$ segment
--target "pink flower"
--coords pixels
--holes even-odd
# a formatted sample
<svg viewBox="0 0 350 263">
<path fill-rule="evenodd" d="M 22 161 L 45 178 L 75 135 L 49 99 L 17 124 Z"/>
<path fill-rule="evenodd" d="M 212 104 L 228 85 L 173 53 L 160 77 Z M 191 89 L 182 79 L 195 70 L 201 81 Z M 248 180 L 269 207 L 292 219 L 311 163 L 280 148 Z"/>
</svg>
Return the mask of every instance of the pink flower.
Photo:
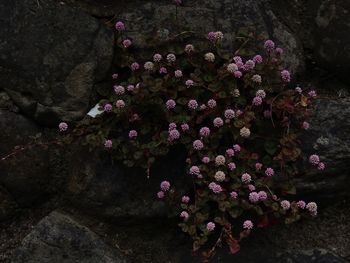
<svg viewBox="0 0 350 263">
<path fill-rule="evenodd" d="M 234 63 L 229 63 L 231 64 L 228 64 L 226 68 L 228 72 L 233 73 L 238 70 L 238 66 Z"/>
<path fill-rule="evenodd" d="M 177 103 L 173 100 L 171 99 L 166 102 L 166 107 L 167 109 L 171 109 L 175 108 L 176 104 Z"/>
<path fill-rule="evenodd" d="M 68 128 L 68 124 L 64 122 L 60 122 L 62 123 L 59 123 L 58 127 L 60 132 L 63 132 L 67 130 Z"/>
<path fill-rule="evenodd" d="M 120 108 L 124 108 L 125 106 L 125 102 L 122 100 L 117 100 L 115 106 L 116 104 L 116 107 L 120 109 Z"/>
<path fill-rule="evenodd" d="M 192 99 L 192 101 L 191 99 L 188 103 L 188 107 L 193 110 L 197 109 L 198 108 L 198 104 L 197 101 Z"/>
<path fill-rule="evenodd" d="M 131 64 L 131 70 L 134 71 L 138 70 L 140 67 L 140 65 L 136 62 L 135 62 Z"/>
<path fill-rule="evenodd" d="M 302 200 L 301 200 L 297 202 L 297 207 L 302 208 L 300 209 L 304 209 L 306 205 L 306 203 Z"/>
<path fill-rule="evenodd" d="M 253 227 L 253 225 L 252 221 L 248 220 L 246 220 L 245 222 L 244 220 L 243 227 L 245 229 L 251 230 Z"/>
<path fill-rule="evenodd" d="M 217 157 L 216 155 L 215 162 L 215 163 L 217 166 L 224 165 L 226 161 L 225 157 L 222 155 L 218 155 Z"/>
<path fill-rule="evenodd" d="M 176 56 L 173 54 L 171 53 L 167 55 L 167 60 L 170 64 L 171 63 L 176 61 Z"/>
<path fill-rule="evenodd" d="M 124 87 L 119 85 L 115 85 L 114 88 L 114 92 L 118 95 L 123 95 L 125 93 L 125 89 Z"/>
<path fill-rule="evenodd" d="M 254 96 L 252 103 L 254 106 L 258 106 L 262 104 L 262 98 L 258 96 L 256 96 L 255 98 Z"/>
<path fill-rule="evenodd" d="M 184 202 L 185 204 L 189 203 L 190 199 L 190 197 L 186 196 L 182 196 L 182 200 L 181 198 L 183 204 Z"/>
<path fill-rule="evenodd" d="M 174 0 L 174 1 L 177 5 L 181 5 L 182 4 L 182 0 Z"/>
<path fill-rule="evenodd" d="M 162 59 L 162 55 L 158 54 L 155 54 L 153 57 L 153 61 L 156 62 L 160 62 Z"/>
<path fill-rule="evenodd" d="M 107 112 L 111 112 L 112 110 L 112 105 L 108 103 L 105 105 L 104 106 L 104 111 Z"/>
<path fill-rule="evenodd" d="M 215 223 L 211 222 L 207 223 L 207 227 L 206 225 L 207 230 L 211 232 L 212 231 L 215 229 Z"/>
<path fill-rule="evenodd" d="M 124 48 L 127 48 L 131 46 L 132 44 L 131 40 L 127 39 L 125 39 L 122 44 L 123 44 Z"/>
<path fill-rule="evenodd" d="M 227 165 L 229 170 L 232 171 L 235 169 L 236 169 L 236 167 L 235 163 L 231 162 L 232 163 L 228 163 L 228 165 Z"/>
<path fill-rule="evenodd" d="M 253 61 L 257 64 L 259 64 L 263 62 L 263 59 L 261 55 L 257 55 L 253 57 Z"/>
<path fill-rule="evenodd" d="M 124 31 L 125 30 L 125 26 L 123 22 L 119 21 L 115 24 L 115 26 L 116 30 L 120 31 Z"/>
<path fill-rule="evenodd" d="M 159 70 L 159 73 L 162 74 L 167 74 L 167 69 L 165 67 L 161 67 Z"/>
<path fill-rule="evenodd" d="M 241 71 L 236 71 L 232 74 L 234 74 L 234 77 L 239 78 L 241 78 L 243 74 L 242 73 Z"/>
<path fill-rule="evenodd" d="M 255 62 L 253 60 L 250 60 L 246 61 L 246 62 L 244 66 L 244 69 L 249 71 L 250 70 L 254 69 L 255 65 Z"/>
<path fill-rule="evenodd" d="M 202 162 L 206 164 L 210 162 L 210 158 L 206 156 L 202 158 Z"/>
<path fill-rule="evenodd" d="M 176 70 L 175 73 L 174 72 L 176 78 L 180 78 L 184 75 L 183 74 L 181 70 Z"/>
<path fill-rule="evenodd" d="M 290 82 L 291 78 L 290 73 L 288 70 L 285 70 L 281 71 L 281 77 L 284 82 Z"/>
<path fill-rule="evenodd" d="M 135 130 L 130 130 L 129 133 L 129 138 L 132 139 L 136 138 L 138 135 L 137 131 Z"/>
<path fill-rule="evenodd" d="M 240 69 L 244 70 L 244 63 L 241 61 L 237 61 L 236 64 L 238 67 Z"/>
<path fill-rule="evenodd" d="M 168 130 L 170 131 L 176 129 L 177 127 L 176 123 L 173 122 L 169 124 Z"/>
<path fill-rule="evenodd" d="M 240 152 L 241 150 L 241 149 L 240 145 L 236 144 L 234 146 L 233 144 L 233 148 L 235 152 Z"/>
<path fill-rule="evenodd" d="M 251 192 L 256 190 L 255 186 L 251 184 L 249 184 L 248 187 L 249 191 Z"/>
<path fill-rule="evenodd" d="M 208 137 L 210 134 L 210 129 L 207 127 L 202 127 L 199 132 L 200 136 L 204 137 Z"/>
<path fill-rule="evenodd" d="M 149 61 L 144 64 L 144 69 L 148 71 L 153 71 L 154 67 L 154 63 Z"/>
<path fill-rule="evenodd" d="M 172 141 L 176 140 L 180 138 L 180 134 L 178 130 L 174 129 L 173 129 L 168 132 L 169 134 L 168 140 L 171 141 Z"/>
<path fill-rule="evenodd" d="M 230 193 L 231 198 L 236 199 L 238 196 L 237 192 L 233 191 Z"/>
<path fill-rule="evenodd" d="M 263 165 L 261 163 L 257 163 L 256 162 L 255 167 L 258 172 L 259 169 L 260 171 Z"/>
<path fill-rule="evenodd" d="M 229 148 L 229 149 L 226 150 L 226 155 L 230 157 L 234 156 L 235 154 L 235 153 L 234 149 Z"/>
<path fill-rule="evenodd" d="M 302 93 L 302 89 L 300 87 L 296 87 L 295 90 L 296 92 L 301 93 Z"/>
<path fill-rule="evenodd" d="M 194 51 L 194 46 L 191 44 L 187 44 L 185 47 L 185 52 L 189 54 L 190 53 Z"/>
<path fill-rule="evenodd" d="M 104 146 L 106 147 L 104 148 L 112 148 L 113 144 L 112 140 L 105 140 Z"/>
<path fill-rule="evenodd" d="M 223 191 L 222 190 L 221 186 L 215 183 L 216 182 L 211 182 L 208 186 L 210 190 L 211 190 L 215 193 L 219 193 Z"/>
<path fill-rule="evenodd" d="M 231 109 L 227 109 L 226 111 L 225 109 L 224 115 L 226 119 L 233 119 L 235 116 L 235 112 Z"/>
<path fill-rule="evenodd" d="M 190 80 L 186 80 L 185 85 L 188 87 L 190 87 L 194 85 L 194 84 L 193 80 L 188 79 Z"/>
<path fill-rule="evenodd" d="M 216 40 L 216 33 L 214 32 L 209 32 L 207 36 L 208 39 L 213 42 L 214 41 Z"/>
<path fill-rule="evenodd" d="M 163 199 L 165 195 L 166 194 L 162 191 L 160 191 L 157 193 L 157 197 L 160 199 Z"/>
<path fill-rule="evenodd" d="M 251 133 L 249 128 L 245 127 L 244 127 L 240 129 L 240 134 L 243 138 L 247 138 L 249 137 Z"/>
<path fill-rule="evenodd" d="M 309 159 L 309 163 L 311 163 L 313 165 L 318 165 L 320 161 L 320 159 L 318 155 L 314 154 L 310 156 Z"/>
<path fill-rule="evenodd" d="M 224 181 L 226 177 L 225 173 L 221 171 L 217 171 L 215 174 L 215 176 L 214 176 L 216 181 L 221 182 L 223 182 Z"/>
<path fill-rule="evenodd" d="M 204 146 L 201 140 L 195 140 L 193 143 L 193 147 L 195 150 L 199 150 L 203 149 Z"/>
<path fill-rule="evenodd" d="M 322 162 L 321 161 L 318 165 L 317 169 L 320 170 L 324 170 L 325 168 L 325 164 Z"/>
<path fill-rule="evenodd" d="M 262 81 L 262 77 L 260 75 L 256 74 L 252 76 L 252 81 L 256 83 L 261 83 Z"/>
<path fill-rule="evenodd" d="M 315 90 L 312 90 L 308 92 L 308 95 L 313 98 L 317 97 L 317 94 Z"/>
<path fill-rule="evenodd" d="M 282 200 L 280 204 L 283 210 L 288 210 L 290 207 L 290 202 L 287 200 Z"/>
<path fill-rule="evenodd" d="M 283 49 L 278 47 L 276 49 L 275 48 L 276 54 L 281 55 L 283 53 Z"/>
<path fill-rule="evenodd" d="M 214 119 L 213 123 L 215 127 L 219 127 L 223 126 L 224 122 L 223 122 L 222 118 L 218 117 Z"/>
<path fill-rule="evenodd" d="M 119 74 L 116 73 L 112 74 L 112 79 L 114 79 L 114 80 L 118 79 L 118 75 Z"/>
<path fill-rule="evenodd" d="M 188 130 L 189 130 L 189 125 L 187 123 L 184 123 L 182 124 L 181 125 L 182 132 L 183 130 L 184 132 Z"/>
<path fill-rule="evenodd" d="M 128 85 L 127 88 L 128 91 L 131 92 L 135 90 L 135 86 L 133 85 Z"/>
<path fill-rule="evenodd" d="M 258 194 L 260 202 L 261 201 L 265 201 L 267 198 L 267 193 L 264 191 L 259 191 Z"/>
<path fill-rule="evenodd" d="M 204 110 L 208 108 L 207 107 L 205 104 L 201 104 L 200 106 L 200 110 Z"/>
<path fill-rule="evenodd" d="M 248 173 L 244 173 L 243 175 L 242 173 L 241 180 L 242 182 L 247 184 L 248 183 L 252 182 L 251 181 L 251 177 Z"/>
<path fill-rule="evenodd" d="M 314 202 L 310 202 L 306 205 L 306 209 L 312 213 L 317 213 L 317 204 Z"/>
<path fill-rule="evenodd" d="M 165 192 L 169 190 L 170 188 L 170 183 L 167 181 L 162 181 L 160 185 L 160 189 Z"/>
<path fill-rule="evenodd" d="M 249 200 L 253 203 L 255 203 L 259 201 L 259 197 L 258 193 L 254 192 L 251 192 L 249 195 Z"/>
<path fill-rule="evenodd" d="M 251 134 L 251 132 L 249 128 L 245 127 L 244 127 L 240 129 L 240 135 L 244 138 L 248 138 Z"/>
<path fill-rule="evenodd" d="M 213 53 L 209 52 L 207 53 L 206 53 L 204 57 L 206 61 L 210 62 L 214 62 L 215 60 L 215 55 Z"/>
<path fill-rule="evenodd" d="M 266 176 L 270 177 L 274 175 L 274 170 L 273 169 L 269 167 L 269 169 L 268 167 L 265 171 Z"/>
<path fill-rule="evenodd" d="M 190 168 L 190 172 L 188 172 L 192 175 L 195 175 L 200 174 L 200 170 L 198 166 L 193 166 Z"/>
<path fill-rule="evenodd" d="M 268 51 L 272 51 L 275 47 L 275 43 L 271 40 L 267 40 L 264 44 L 264 48 L 268 50 Z"/>
<path fill-rule="evenodd" d="M 190 217 L 189 216 L 188 212 L 184 211 L 182 211 L 180 215 L 180 217 L 184 219 L 185 220 L 186 220 Z"/>
<path fill-rule="evenodd" d="M 310 128 L 310 124 L 308 122 L 304 121 L 302 125 L 302 128 L 306 130 L 308 130 Z"/>
<path fill-rule="evenodd" d="M 266 92 L 263 90 L 261 89 L 256 92 L 256 96 L 263 98 L 267 97 L 266 96 Z"/>
<path fill-rule="evenodd" d="M 236 64 L 239 62 L 242 63 L 242 58 L 239 56 L 235 56 L 233 59 Z"/>
<path fill-rule="evenodd" d="M 207 103 L 208 107 L 212 109 L 215 108 L 217 103 L 216 102 L 214 99 L 210 99 Z"/>
<path fill-rule="evenodd" d="M 279 200 L 277 199 L 279 198 L 275 195 L 272 195 L 272 199 L 275 201 Z"/>
</svg>

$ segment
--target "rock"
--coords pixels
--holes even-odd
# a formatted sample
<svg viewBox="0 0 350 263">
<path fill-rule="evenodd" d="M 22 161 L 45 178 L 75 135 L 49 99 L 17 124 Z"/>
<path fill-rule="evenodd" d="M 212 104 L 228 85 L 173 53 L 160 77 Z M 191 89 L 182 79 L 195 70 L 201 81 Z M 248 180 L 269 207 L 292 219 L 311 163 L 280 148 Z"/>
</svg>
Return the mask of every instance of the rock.
<svg viewBox="0 0 350 263">
<path fill-rule="evenodd" d="M 17 208 L 18 207 L 16 202 L 15 201 L 4 187 L 0 187 L 0 222 L 4 220 L 8 219 L 13 215 Z"/>
<path fill-rule="evenodd" d="M 235 262 L 240 263 L 254 263 L 258 262 L 275 263 L 286 263 L 284 262 L 293 263 L 313 263 L 311 262 L 320 263 L 347 263 L 348 261 L 339 257 L 331 252 L 327 250 L 321 249 L 315 249 L 311 250 L 299 250 L 287 251 L 275 254 L 275 253 L 271 251 L 256 250 L 252 250 L 248 253 L 246 250 L 243 254 L 238 253 L 235 258 Z M 232 262 L 232 256 L 223 256 L 220 262 L 226 263 Z"/>
<path fill-rule="evenodd" d="M 328 1 L 324 0 L 320 2 L 315 19 L 315 56 L 318 63 L 328 70 L 335 73 L 340 77 L 347 80 L 350 84 L 350 78 L 348 74 L 350 67 L 350 39 L 348 34 L 350 31 L 350 2 L 346 0 L 338 0 Z"/>
<path fill-rule="evenodd" d="M 39 200 L 51 190 L 49 186 L 50 181 L 48 151 L 40 147 L 34 147 L 33 149 L 27 150 L 20 153 L 15 156 L 0 162 L 0 183 L 8 192 L 20 206 L 27 206 Z M 12 152 L 16 145 L 26 145 L 33 142 L 33 137 L 37 137 L 37 142 L 41 142 L 39 136 L 42 131 L 37 125 L 22 115 L 4 110 L 0 110 L 0 127 L 1 131 L 0 138 L 0 150 L 1 158 Z"/>
<path fill-rule="evenodd" d="M 350 182 L 348 164 L 350 160 L 350 139 L 349 135 L 350 127 L 350 122 L 348 117 L 350 114 L 350 97 L 345 98 L 331 99 L 323 99 L 317 100 L 310 120 L 311 128 L 305 134 L 303 146 L 304 144 L 305 152 L 310 155 L 316 153 L 320 155 L 321 161 L 325 162 L 326 166 L 325 170 L 321 172 L 315 172 L 304 176 L 298 179 L 298 191 L 306 195 L 325 200 L 334 200 L 334 198 L 340 199 L 350 195 L 347 187 Z"/>
<path fill-rule="evenodd" d="M 73 263 L 77 262 L 92 263 L 100 262 L 103 263 L 127 263 L 119 251 L 110 247 L 104 243 L 102 239 L 86 227 L 81 225 L 73 219 L 67 215 L 54 211 L 38 223 L 34 228 L 31 233 L 26 236 L 22 242 L 21 246 L 15 251 L 11 262 L 16 263 Z"/>
<path fill-rule="evenodd" d="M 185 1 L 176 9 L 175 1 L 149 1 L 145 2 L 135 1 L 122 2 L 102 1 L 70 0 L 73 4 L 94 15 L 103 16 L 110 16 L 117 13 L 117 19 L 125 22 L 127 28 L 126 33 L 132 39 L 135 46 L 144 51 L 148 47 L 153 53 L 156 49 L 154 41 L 149 41 L 152 36 L 157 37 L 157 31 L 160 39 L 166 39 L 168 34 L 173 36 L 182 31 L 193 31 L 197 34 L 204 36 L 210 31 L 221 31 L 225 34 L 224 43 L 224 47 L 233 53 L 238 47 L 232 47 L 232 42 L 239 32 L 247 31 L 254 32 L 266 38 L 273 38 L 285 51 L 284 58 L 287 66 L 293 74 L 302 70 L 304 66 L 302 45 L 297 37 L 282 23 L 276 17 L 266 0 L 240 0 L 236 1 L 226 0 L 219 1 L 213 0 L 204 0 L 199 2 L 195 0 L 189 0 Z M 151 54 L 147 54 L 143 59 L 149 59 Z"/>
<path fill-rule="evenodd" d="M 25 114 L 46 125 L 56 125 L 59 120 L 72 121 L 81 119 L 88 111 L 94 84 L 104 79 L 110 67 L 113 55 L 113 32 L 109 30 L 96 19 L 81 11 L 70 7 L 59 1 L 6 0 L 0 3 L 0 37 L 4 40 L 0 47 L 0 88 L 5 89 L 14 101 Z"/>
<path fill-rule="evenodd" d="M 137 168 L 129 169 L 120 164 L 112 164 L 108 153 L 102 153 L 96 150 L 95 153 L 84 152 L 82 151 L 75 152 L 68 159 L 73 160 L 69 167 L 68 192 L 66 196 L 74 206 L 87 213 L 93 214 L 97 214 L 102 217 L 121 217 L 146 218 L 165 215 L 166 209 L 164 202 L 158 200 L 156 195 L 159 190 L 159 185 L 161 181 L 166 179 L 176 186 L 184 185 L 186 180 L 185 165 L 185 157 L 182 151 L 175 151 L 157 161 L 151 170 L 150 178 L 147 178 L 145 171 Z M 179 164 L 183 164 L 182 168 Z"/>
<path fill-rule="evenodd" d="M 278 0 L 272 0 L 272 9 L 282 23 L 292 30 L 294 33 L 301 41 L 305 50 L 309 53 L 309 59 L 311 63 L 316 65 L 321 68 L 336 75 L 348 83 L 350 83 L 350 78 L 348 74 L 350 67 L 350 40 L 348 33 L 350 30 L 350 2 L 346 0 L 322 0 L 306 1 L 298 0 L 294 1 Z"/>
</svg>

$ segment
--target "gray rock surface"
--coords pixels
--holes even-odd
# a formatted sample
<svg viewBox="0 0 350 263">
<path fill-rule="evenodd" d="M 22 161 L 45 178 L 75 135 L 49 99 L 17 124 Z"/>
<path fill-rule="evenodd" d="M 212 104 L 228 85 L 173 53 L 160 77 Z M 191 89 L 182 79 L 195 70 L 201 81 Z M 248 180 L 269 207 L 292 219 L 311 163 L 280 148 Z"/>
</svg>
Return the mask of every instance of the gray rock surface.
<svg viewBox="0 0 350 263">
<path fill-rule="evenodd" d="M 96 19 L 81 11 L 68 6 L 59 1 L 8 0 L 0 2 L 0 38 L 2 39 L 0 47 L 0 88 L 6 90 L 11 97 L 24 113 L 47 125 L 56 125 L 59 120 L 71 121 L 81 119 L 88 110 L 93 87 L 95 83 L 105 78 L 113 57 L 113 33 L 109 30 Z"/>
<path fill-rule="evenodd" d="M 308 59 L 311 63 L 329 72 L 350 83 L 350 78 L 348 73 L 350 68 L 350 39 L 349 35 L 350 29 L 350 2 L 346 0 L 318 0 L 308 1 L 298 0 L 294 1 L 282 0 L 270 0 L 273 12 L 278 16 L 278 20 L 289 28 L 295 37 L 301 41 Z"/>
<path fill-rule="evenodd" d="M 20 206 L 27 206 L 37 201 L 50 191 L 49 185 L 51 181 L 48 151 L 40 147 L 34 147 L 5 160 L 0 162 L 0 183 Z M 41 138 L 37 136 L 43 131 L 37 125 L 27 118 L 22 115 L 4 110 L 0 110 L 0 159 L 13 151 L 14 147 L 20 145 L 26 145 L 34 142 L 34 137 L 37 137 L 36 142 L 41 142 Z"/>
<path fill-rule="evenodd" d="M 344 98 L 322 99 L 317 101 L 310 120 L 311 127 L 309 131 L 305 133 L 303 146 L 308 154 L 318 153 L 327 166 L 326 170 L 321 172 L 315 172 L 298 179 L 298 188 L 301 193 L 318 198 L 333 200 L 336 198 L 340 199 L 350 195 L 347 187 L 350 182 L 348 164 L 350 160 L 350 139 L 349 135 L 350 129 L 350 97 Z"/>
<path fill-rule="evenodd" d="M 118 250 L 112 248 L 105 244 L 102 239 L 86 227 L 81 225 L 70 217 L 61 213 L 54 211 L 38 223 L 34 228 L 31 233 L 26 236 L 22 242 L 21 246 L 15 251 L 11 263 L 74 263 L 78 262 L 91 263 L 126 263 L 126 261 Z"/>
<path fill-rule="evenodd" d="M 149 40 L 153 36 L 157 36 L 157 32 L 163 32 L 161 39 L 166 39 L 164 32 L 169 32 L 170 37 L 187 30 L 194 31 L 200 36 L 204 36 L 210 31 L 222 31 L 225 35 L 224 42 L 224 46 L 232 51 L 236 51 L 236 47 L 232 47 L 232 42 L 239 32 L 254 32 L 258 35 L 275 40 L 277 44 L 284 48 L 286 65 L 293 73 L 297 73 L 304 68 L 303 53 L 300 42 L 294 35 L 276 16 L 268 4 L 268 0 L 239 0 L 235 1 L 229 0 L 204 0 L 200 1 L 192 0 L 185 0 L 177 9 L 173 1 L 164 0 L 162 1 L 110 1 L 66 0 L 71 4 L 80 8 L 94 15 L 105 17 L 111 16 L 117 14 L 116 19 L 124 21 L 127 29 L 126 33 L 133 41 L 138 48 L 149 48 L 155 51 L 154 42 Z"/>
<path fill-rule="evenodd" d="M 184 189 L 184 185 L 187 178 L 185 171 L 185 155 L 180 151 L 172 152 L 167 156 L 161 159 L 152 167 L 149 179 L 143 169 L 128 169 L 116 163 L 112 164 L 109 157 L 108 153 L 99 152 L 91 153 L 79 151 L 74 153 L 70 159 L 73 160 L 70 165 L 67 187 L 67 197 L 73 205 L 90 214 L 96 214 L 107 217 L 120 217 L 147 218 L 157 216 L 164 216 L 166 211 L 165 204 L 157 199 L 156 194 L 159 190 L 159 185 L 162 180 L 167 179 L 169 180 L 181 189 Z"/>
</svg>

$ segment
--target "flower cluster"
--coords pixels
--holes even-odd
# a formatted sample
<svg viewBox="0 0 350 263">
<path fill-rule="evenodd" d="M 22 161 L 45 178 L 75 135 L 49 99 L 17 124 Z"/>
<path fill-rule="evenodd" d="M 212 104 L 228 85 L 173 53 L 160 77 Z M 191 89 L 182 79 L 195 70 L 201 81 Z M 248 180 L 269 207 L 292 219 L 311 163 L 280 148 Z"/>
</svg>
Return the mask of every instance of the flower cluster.
<svg viewBox="0 0 350 263">
<path fill-rule="evenodd" d="M 208 48 L 201 53 L 193 44 L 179 40 L 179 51 L 168 53 L 156 51 L 148 61 L 136 61 L 132 53 L 131 42 L 125 35 L 125 24 L 117 21 L 115 27 L 119 34 L 118 40 L 124 51 L 130 75 L 124 76 L 119 72 L 113 74 L 112 79 L 114 83 L 110 96 L 101 101 L 100 105 L 103 112 L 100 117 L 102 124 L 95 124 L 92 120 L 90 125 L 97 125 L 94 139 L 89 134 L 89 142 L 95 146 L 103 145 L 116 159 L 121 160 L 128 166 L 142 165 L 148 171 L 158 156 L 165 155 L 175 144 L 181 144 L 187 151 L 187 176 L 191 178 L 192 191 L 183 196 L 184 189 L 176 189 L 165 174 L 157 195 L 159 199 L 177 200 L 180 227 L 193 238 L 193 250 L 196 251 L 209 242 L 208 236 L 222 236 L 229 246 L 240 240 L 235 238 L 231 229 L 233 222 L 242 222 L 233 227 L 240 230 L 241 236 L 245 236 L 257 226 L 265 226 L 269 224 L 269 220 L 291 222 L 298 220 L 302 216 L 317 214 L 317 203 L 292 199 L 293 187 L 288 179 L 298 173 L 294 164 L 303 157 L 301 151 L 298 138 L 300 131 L 309 130 L 310 124 L 306 121 L 310 111 L 310 105 L 316 94 L 315 90 L 305 91 L 299 87 L 290 89 L 292 78 L 290 72 L 282 66 L 283 50 L 271 40 L 259 45 L 266 50 L 262 53 L 247 56 L 237 51 L 233 57 L 226 57 L 218 44 L 224 37 L 221 31 L 207 33 Z M 309 162 L 319 170 L 325 169 L 325 165 L 317 154 L 309 156 Z M 59 128 L 62 132 L 67 130 L 68 124 L 60 123 Z M 79 135 L 86 126 L 82 124 L 76 130 Z M 179 6 L 183 1 L 175 1 Z"/>
</svg>

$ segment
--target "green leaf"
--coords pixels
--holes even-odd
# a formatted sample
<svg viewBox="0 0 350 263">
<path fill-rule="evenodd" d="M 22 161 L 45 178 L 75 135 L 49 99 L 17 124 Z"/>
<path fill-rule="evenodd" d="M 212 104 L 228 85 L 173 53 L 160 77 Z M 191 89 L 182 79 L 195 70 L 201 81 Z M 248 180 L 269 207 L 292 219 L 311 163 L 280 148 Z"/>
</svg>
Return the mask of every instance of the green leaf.
<svg viewBox="0 0 350 263">
<path fill-rule="evenodd" d="M 267 153 L 271 154 L 269 155 L 274 155 L 276 153 L 278 145 L 277 143 L 271 140 L 267 140 L 266 142 L 265 140 L 264 147 Z"/>
</svg>

